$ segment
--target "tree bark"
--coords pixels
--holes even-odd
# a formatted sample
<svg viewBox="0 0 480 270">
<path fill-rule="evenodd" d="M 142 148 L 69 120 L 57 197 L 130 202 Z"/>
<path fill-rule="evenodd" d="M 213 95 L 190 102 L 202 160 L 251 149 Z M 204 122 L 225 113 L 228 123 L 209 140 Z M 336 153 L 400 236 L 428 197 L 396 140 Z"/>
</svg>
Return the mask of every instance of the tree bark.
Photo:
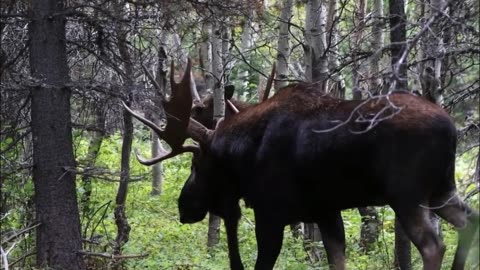
<svg viewBox="0 0 480 270">
<path fill-rule="evenodd" d="M 200 57 L 201 61 L 200 62 L 202 67 L 203 75 L 205 82 L 206 88 L 213 92 L 214 84 L 214 78 L 212 74 L 213 70 L 212 69 L 212 49 L 211 42 L 212 28 L 210 23 L 204 23 L 202 27 L 202 41 L 200 45 Z"/>
<path fill-rule="evenodd" d="M 357 5 L 355 11 L 355 16 L 354 20 L 355 28 L 353 34 L 353 42 L 352 46 L 354 63 L 352 69 L 352 89 L 353 99 L 356 100 L 362 99 L 363 90 L 361 86 L 362 74 L 363 74 L 362 70 L 363 68 L 361 64 L 357 59 L 358 58 L 358 54 L 361 50 L 361 45 L 363 42 L 364 27 L 364 23 L 366 8 L 366 0 L 360 0 L 356 1 Z"/>
<path fill-rule="evenodd" d="M 327 16 L 326 30 L 329 35 L 329 39 L 327 39 L 329 49 L 328 54 L 329 68 L 331 71 L 335 71 L 339 68 L 340 64 L 338 53 L 338 22 L 339 24 L 338 15 L 338 0 L 331 0 L 328 7 Z M 345 99 L 345 83 L 341 73 L 338 71 L 330 75 L 333 83 L 329 85 L 328 93 L 333 96 L 341 99 Z"/>
<path fill-rule="evenodd" d="M 67 85 L 69 79 L 66 50 L 65 22 L 63 1 L 50 0 L 31 1 L 31 21 L 29 25 L 30 51 L 30 65 L 32 77 L 38 80 L 38 85 L 31 89 L 32 98 L 31 109 L 31 122 L 33 138 L 33 178 L 35 189 L 36 220 L 41 224 L 37 229 L 36 237 L 37 255 L 37 266 L 41 268 L 62 269 L 86 269 L 82 256 L 77 252 L 82 249 L 80 222 L 76 196 L 75 177 L 75 162 L 72 143 L 72 138 L 70 104 L 70 90 Z"/>
<path fill-rule="evenodd" d="M 372 39 L 371 44 L 372 50 L 374 54 L 371 59 L 370 66 L 370 87 L 369 91 L 373 94 L 380 94 L 381 90 L 382 80 L 382 76 L 381 72 L 382 68 L 382 54 L 380 51 L 384 46 L 384 33 L 383 35 L 384 27 L 383 18 L 384 14 L 383 7 L 384 9 L 383 0 L 374 0 L 374 5 L 372 13 L 373 20 L 372 31 Z"/>
<path fill-rule="evenodd" d="M 224 50 L 222 40 L 222 28 L 220 23 L 216 22 L 213 26 L 212 35 L 212 71 L 215 82 L 213 90 L 214 106 L 213 115 L 215 123 L 225 116 L 225 107 L 224 90 L 223 83 L 224 85 L 223 74 L 223 54 Z M 212 247 L 219 242 L 219 236 L 221 220 L 218 216 L 212 215 L 210 212 L 209 217 L 209 223 L 207 243 L 207 247 Z"/>
<path fill-rule="evenodd" d="M 406 46 L 406 23 L 405 4 L 404 0 L 389 0 L 389 9 L 390 39 L 391 62 L 392 68 L 396 65 L 402 54 Z M 407 68 L 407 64 L 405 60 L 404 62 L 400 64 L 397 74 L 393 74 L 396 81 L 396 86 L 394 90 L 404 90 L 408 91 Z"/>
<path fill-rule="evenodd" d="M 105 118 L 103 110 L 104 106 L 100 101 L 99 103 L 95 104 L 93 110 L 95 113 L 95 129 L 90 135 L 90 140 L 89 145 L 86 156 L 83 162 L 84 169 L 84 173 L 82 177 L 82 185 L 84 192 L 81 198 L 81 206 L 82 218 L 90 216 L 91 212 L 90 205 L 90 199 L 92 190 L 91 175 L 89 172 L 93 169 L 105 135 Z"/>
<path fill-rule="evenodd" d="M 366 253 L 371 250 L 372 250 L 374 245 L 377 241 L 380 233 L 380 228 L 381 226 L 378 217 L 377 211 L 375 207 L 362 207 L 357 209 L 361 216 L 361 221 L 362 221 L 361 225 L 360 238 L 360 246 L 362 250 Z"/>
<path fill-rule="evenodd" d="M 250 60 L 250 50 L 252 46 L 253 42 L 252 27 L 252 22 L 253 10 L 249 10 L 247 16 L 244 18 L 243 29 L 241 37 L 241 46 L 240 50 L 244 58 L 248 63 Z M 249 82 L 249 72 L 246 68 L 239 71 L 237 79 L 240 84 L 241 84 L 243 89 L 247 89 Z"/>
<path fill-rule="evenodd" d="M 279 26 L 278 48 L 278 52 L 276 58 L 276 79 L 274 83 L 274 87 L 276 91 L 281 88 L 287 85 L 288 75 L 288 64 L 290 52 L 289 35 L 289 21 L 292 15 L 293 0 L 287 0 L 283 1 L 283 5 L 280 17 Z"/>
<path fill-rule="evenodd" d="M 123 245 L 128 242 L 131 228 L 128 222 L 125 210 L 125 206 L 128 190 L 128 186 L 130 178 L 130 159 L 133 136 L 133 126 L 132 117 L 125 109 L 123 112 L 123 131 L 121 159 L 121 172 L 119 185 L 116 198 L 116 206 L 114 211 L 115 221 L 117 228 L 117 234 L 113 249 L 113 255 L 121 255 Z M 116 29 L 118 50 L 122 61 L 123 70 L 126 75 L 125 82 L 126 80 L 126 93 L 124 93 L 127 98 L 125 103 L 129 106 L 131 106 L 131 92 L 133 88 L 133 76 L 134 72 L 133 65 L 127 43 L 127 32 L 119 22 L 117 22 Z M 120 20 L 123 16 L 124 10 L 123 2 L 114 3 L 116 16 Z M 118 262 L 113 260 L 114 268 L 119 268 Z"/>
<path fill-rule="evenodd" d="M 155 89 L 154 100 L 155 108 L 161 108 L 162 106 L 161 99 L 162 101 L 162 96 L 165 96 L 165 91 L 167 79 L 166 78 L 166 63 L 167 57 L 165 49 L 162 44 L 158 51 L 158 63 L 156 75 L 156 80 L 158 84 L 162 89 Z M 161 162 L 153 165 L 152 168 L 152 189 L 151 194 L 152 196 L 161 195 L 162 191 L 163 175 L 162 176 L 163 167 Z M 160 141 L 157 134 L 153 131 L 151 131 L 151 137 L 152 143 L 151 147 L 152 157 L 159 156 L 163 149 Z M 154 115 L 149 119 L 159 119 L 161 115 Z M 165 35 L 163 35 L 163 39 L 166 39 Z M 159 124 L 159 121 L 156 121 L 156 124 Z M 162 43 L 165 41 L 161 40 Z"/>
<path fill-rule="evenodd" d="M 326 47 L 326 35 L 325 31 L 326 13 L 322 0 L 308 0 L 305 10 L 306 14 L 305 19 L 305 43 L 304 48 L 305 74 L 306 80 L 310 82 L 322 82 L 322 87 L 325 92 L 326 89 L 326 79 L 328 71 L 328 62 L 325 51 Z M 317 226 L 313 223 L 305 223 L 303 227 L 304 239 L 310 241 L 321 241 L 322 239 L 321 234 Z M 304 245 L 311 261 L 318 261 L 325 257 L 323 252 L 322 252 L 314 246 L 308 245 Z"/>
<path fill-rule="evenodd" d="M 393 69 L 400 58 L 406 46 L 406 23 L 405 4 L 404 0 L 389 0 L 389 15 L 391 51 L 391 65 Z M 411 262 L 411 244 L 409 239 L 401 227 L 397 217 L 395 219 L 395 265 L 402 270 L 408 270 L 412 269 Z M 396 86 L 394 90 L 408 90 L 407 75 L 407 66 L 405 61 L 399 65 L 398 71 L 393 70 L 393 72 L 399 72 L 393 76 L 396 82 Z"/>
<path fill-rule="evenodd" d="M 328 60 L 325 52 L 326 48 L 326 33 L 325 29 L 326 17 L 326 13 L 323 1 L 317 0 L 310 0 L 307 2 L 306 13 L 305 34 L 306 46 L 305 50 L 306 72 L 306 80 L 312 82 L 325 81 L 328 74 Z M 324 82 L 322 87 L 327 87 Z"/>
</svg>

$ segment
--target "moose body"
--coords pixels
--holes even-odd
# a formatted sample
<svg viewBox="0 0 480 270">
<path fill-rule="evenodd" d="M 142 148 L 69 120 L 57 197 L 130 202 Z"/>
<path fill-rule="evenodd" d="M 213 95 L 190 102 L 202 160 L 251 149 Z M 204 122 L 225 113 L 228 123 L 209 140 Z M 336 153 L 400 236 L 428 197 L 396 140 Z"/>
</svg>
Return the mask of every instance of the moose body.
<svg viewBox="0 0 480 270">
<path fill-rule="evenodd" d="M 321 230 L 329 262 L 335 269 L 345 269 L 345 239 L 340 211 L 349 208 L 376 205 L 391 205 L 406 233 L 421 253 L 425 269 L 440 269 L 445 248 L 429 221 L 430 210 L 460 229 L 458 246 L 452 269 L 463 269 L 479 216 L 457 197 L 454 180 L 456 139 L 456 129 L 449 115 L 436 105 L 406 92 L 398 92 L 366 101 L 345 101 L 322 95 L 314 84 L 298 84 L 288 86 L 266 101 L 247 108 L 221 122 L 214 131 L 207 129 L 191 119 L 188 124 L 188 134 L 200 143 L 199 149 L 193 150 L 192 171 L 179 197 L 180 222 L 187 223 L 199 222 L 210 212 L 225 219 L 232 269 L 244 269 L 238 253 L 237 226 L 240 214 L 239 200 L 243 198 L 254 210 L 258 254 L 255 269 L 272 269 L 281 249 L 284 227 L 293 222 L 316 222 Z M 153 128 L 148 121 L 131 112 L 140 120 Z M 185 94 L 190 90 L 180 88 Z"/>
</svg>

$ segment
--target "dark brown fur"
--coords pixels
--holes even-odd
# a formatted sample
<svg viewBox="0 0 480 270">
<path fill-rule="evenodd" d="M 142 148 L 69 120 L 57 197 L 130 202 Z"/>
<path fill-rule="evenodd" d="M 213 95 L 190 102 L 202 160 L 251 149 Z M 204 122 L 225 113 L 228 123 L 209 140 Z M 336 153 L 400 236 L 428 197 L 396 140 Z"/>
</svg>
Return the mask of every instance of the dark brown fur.
<svg viewBox="0 0 480 270">
<path fill-rule="evenodd" d="M 344 269 L 345 239 L 340 211 L 349 208 L 376 205 L 390 205 L 396 213 L 405 230 L 422 255 L 425 269 L 440 269 L 444 247 L 428 220 L 429 206 L 437 214 L 461 229 L 459 241 L 453 269 L 463 269 L 471 238 L 467 235 L 475 231 L 478 214 L 470 209 L 456 194 L 454 176 L 456 141 L 456 129 L 451 119 L 443 109 L 423 99 L 406 92 L 400 92 L 367 101 L 344 101 L 322 95 L 317 87 L 305 84 L 298 84 L 287 87 L 265 102 L 245 109 L 238 114 L 229 117 L 219 126 L 210 140 L 200 142 L 201 154 L 194 154 L 192 172 L 180 195 L 179 206 L 181 221 L 188 223 L 201 221 L 209 211 L 224 218 L 227 228 L 227 234 L 235 237 L 229 244 L 236 245 L 236 227 L 240 216 L 239 199 L 243 198 L 255 211 L 258 256 L 255 269 L 272 269 L 281 248 L 284 225 L 300 221 L 317 223 L 321 229 L 327 249 L 329 262 L 339 269 Z M 232 258 L 231 269 L 243 269 L 239 256 Z M 383 121 L 371 121 L 377 116 Z"/>
</svg>

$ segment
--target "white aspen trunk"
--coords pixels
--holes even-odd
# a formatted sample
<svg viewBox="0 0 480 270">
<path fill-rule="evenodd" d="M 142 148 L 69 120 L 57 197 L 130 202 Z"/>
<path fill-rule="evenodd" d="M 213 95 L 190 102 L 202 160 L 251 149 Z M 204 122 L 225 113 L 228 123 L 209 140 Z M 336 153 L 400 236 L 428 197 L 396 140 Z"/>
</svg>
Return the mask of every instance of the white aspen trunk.
<svg viewBox="0 0 480 270">
<path fill-rule="evenodd" d="M 288 73 L 288 62 L 290 53 L 289 34 L 289 25 L 288 23 L 292 15 L 293 0 L 284 0 L 279 23 L 278 51 L 276 61 L 276 79 L 274 83 L 274 89 L 277 90 L 287 85 Z"/>
<path fill-rule="evenodd" d="M 220 28 L 221 30 L 222 53 L 222 81 L 221 87 L 222 89 L 222 94 L 224 90 L 224 85 L 228 82 L 229 74 L 230 74 L 233 62 L 232 59 L 230 52 L 230 48 L 231 36 L 230 28 L 228 27 L 226 22 L 223 22 Z"/>
<path fill-rule="evenodd" d="M 306 25 L 305 23 L 306 32 L 305 37 L 307 49 L 305 54 L 306 68 L 306 76 L 308 81 L 314 82 L 326 79 L 328 72 L 328 62 L 325 54 L 326 44 L 326 34 L 325 30 L 326 16 L 326 11 L 324 6 L 320 0 L 310 0 L 307 2 L 306 15 Z"/>
<path fill-rule="evenodd" d="M 311 45 L 312 41 L 311 29 L 312 27 L 312 21 L 311 17 L 314 12 L 313 4 L 311 0 L 309 0 L 308 2 L 307 0 L 307 5 L 305 8 L 305 30 L 304 37 L 305 41 L 304 50 L 305 77 L 305 81 L 310 82 L 312 81 L 312 56 L 313 54 Z M 315 2 L 319 2 L 318 0 Z"/>
<path fill-rule="evenodd" d="M 383 0 L 374 0 L 374 5 L 372 13 L 373 20 L 372 29 L 372 39 L 371 44 L 372 50 L 374 54 L 371 59 L 370 66 L 370 84 L 369 91 L 373 94 L 377 94 L 381 92 L 380 88 L 382 84 L 382 76 L 381 72 L 382 68 L 382 55 L 380 51 L 384 46 L 384 27 L 383 20 L 384 13 L 383 8 L 384 10 Z"/>
<path fill-rule="evenodd" d="M 154 103 L 156 108 L 160 108 L 162 106 L 161 97 L 165 95 L 167 82 L 166 73 L 167 57 L 165 48 L 167 44 L 168 36 L 167 32 L 165 30 L 161 36 L 160 44 L 158 52 L 158 64 L 156 74 L 156 80 L 161 89 L 155 89 L 154 99 Z M 163 171 L 163 167 L 161 162 L 153 165 L 152 168 L 152 187 L 151 196 L 161 195 L 162 191 L 163 176 L 162 171 Z M 153 157 L 158 156 L 163 152 L 163 148 L 157 134 L 153 131 L 151 131 L 151 138 L 152 142 L 151 147 L 151 152 Z M 151 119 L 155 120 L 156 124 L 160 124 L 160 120 L 159 115 L 152 115 Z"/>
<path fill-rule="evenodd" d="M 206 88 L 213 92 L 214 84 L 214 78 L 212 74 L 212 52 L 211 39 L 212 31 L 210 23 L 205 23 L 202 27 L 202 41 L 200 45 L 200 51 L 201 63 L 203 70 L 203 75 L 205 82 Z"/>
<path fill-rule="evenodd" d="M 306 14 L 305 20 L 305 44 L 304 48 L 305 72 L 306 81 L 313 82 L 321 81 L 326 78 L 328 71 L 328 62 L 324 54 L 326 47 L 326 35 L 325 30 L 326 14 L 325 9 L 320 0 L 308 0 L 305 10 Z M 325 253 L 313 245 L 309 244 L 309 241 L 321 241 L 321 235 L 317 226 L 313 223 L 304 223 L 304 240 L 305 238 L 304 246 L 311 261 L 320 261 L 325 257 Z M 327 86 L 324 82 L 321 86 Z"/>
<path fill-rule="evenodd" d="M 434 23 L 431 27 L 431 31 L 423 39 L 423 44 L 421 48 L 421 55 L 424 57 L 433 57 L 434 61 L 429 61 L 419 66 L 420 77 L 420 81 L 422 88 L 422 93 L 424 97 L 433 102 L 441 105 L 443 102 L 443 97 L 441 91 L 441 80 L 443 56 L 444 45 L 443 42 L 442 31 L 438 24 Z M 437 11 L 442 10 L 444 6 L 444 2 L 441 0 L 432 0 L 430 3 L 426 2 L 423 3 L 426 17 L 425 20 L 427 20 L 435 15 Z"/>
<path fill-rule="evenodd" d="M 223 86 L 224 82 L 223 77 L 223 53 L 222 30 L 220 23 L 215 23 L 213 27 L 212 36 L 212 71 L 215 82 L 213 91 L 214 101 L 214 120 L 218 120 L 224 116 L 225 109 L 224 90 Z"/>
<path fill-rule="evenodd" d="M 422 77 L 423 83 L 426 87 L 424 94 L 425 97 L 431 101 L 439 105 L 443 105 L 443 98 L 441 81 L 442 69 L 444 58 L 443 52 L 444 52 L 443 34 L 441 26 L 437 23 L 432 24 L 432 30 L 431 35 L 428 41 L 431 47 L 431 52 L 434 55 L 433 68 L 431 63 L 427 63 L 427 67 L 423 71 L 423 75 Z M 429 14 L 429 18 L 434 17 L 437 12 L 444 9 L 445 3 L 443 0 L 431 0 L 430 3 Z M 431 212 L 430 219 L 436 229 L 436 233 L 442 238 L 441 224 L 438 216 L 432 213 Z"/>
<path fill-rule="evenodd" d="M 217 22 L 213 24 L 212 39 L 212 70 L 215 81 L 213 92 L 214 103 L 213 116 L 215 121 L 219 121 L 225 114 L 224 84 L 223 75 L 223 52 L 224 48 L 222 40 L 222 29 L 220 24 Z M 207 247 L 212 247 L 217 244 L 218 244 L 219 240 L 220 225 L 221 221 L 219 217 L 211 214 L 209 214 L 209 223 L 207 241 Z"/>
<path fill-rule="evenodd" d="M 360 0 L 356 2 L 357 4 L 355 12 L 355 18 L 354 20 L 356 28 L 353 33 L 353 39 L 352 50 L 359 50 L 363 36 L 365 12 L 366 6 L 366 0 Z M 353 56 L 355 60 L 352 69 L 352 78 L 353 82 L 352 89 L 353 99 L 362 99 L 362 89 L 360 85 L 360 81 L 362 78 L 362 72 L 360 64 L 356 59 L 357 57 L 355 53 Z"/>
<path fill-rule="evenodd" d="M 434 75 L 436 84 L 431 90 L 431 94 L 433 97 L 436 104 L 443 105 L 443 96 L 441 86 L 442 65 L 444 58 L 444 50 L 445 50 L 443 42 L 443 34 L 440 26 L 436 22 L 433 26 L 433 32 L 435 37 L 432 41 L 435 47 Z M 444 9 L 445 4 L 443 0 L 432 0 L 431 3 L 432 7 L 431 11 L 430 16 L 431 17 L 435 16 L 435 13 Z"/>
<path fill-rule="evenodd" d="M 329 88 L 328 93 L 335 97 L 343 99 L 345 98 L 345 84 L 340 72 L 335 72 L 341 64 L 338 58 L 338 24 L 339 20 L 338 15 L 338 0 L 330 0 L 329 3 L 327 14 L 326 32 L 330 35 L 330 49 L 328 55 L 329 66 L 330 72 L 334 72 L 336 73 L 331 74 L 331 78 L 333 82 Z"/>
<path fill-rule="evenodd" d="M 252 26 L 252 22 L 251 17 L 253 12 L 250 12 L 245 19 L 245 21 L 243 25 L 243 29 L 241 37 L 241 47 L 240 49 L 243 56 L 248 62 L 250 57 L 250 55 L 249 51 L 251 48 L 253 43 Z M 238 76 L 238 80 L 241 84 L 243 89 L 245 89 L 248 87 L 249 79 L 248 81 L 249 74 L 248 70 L 240 70 Z"/>
</svg>

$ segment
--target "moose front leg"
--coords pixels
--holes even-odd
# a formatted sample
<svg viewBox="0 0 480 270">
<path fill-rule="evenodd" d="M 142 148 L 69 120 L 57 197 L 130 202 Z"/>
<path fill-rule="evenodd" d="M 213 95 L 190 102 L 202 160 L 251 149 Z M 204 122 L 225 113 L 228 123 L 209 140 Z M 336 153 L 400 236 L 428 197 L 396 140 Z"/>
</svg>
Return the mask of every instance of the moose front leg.
<svg viewBox="0 0 480 270">
<path fill-rule="evenodd" d="M 238 218 L 233 217 L 231 218 L 225 218 L 224 221 L 226 230 L 228 246 L 228 251 L 230 262 L 230 268 L 233 270 L 243 270 L 244 268 L 241 259 L 239 250 L 238 235 Z"/>
<path fill-rule="evenodd" d="M 334 213 L 323 214 L 321 218 L 317 223 L 319 227 L 327 254 L 328 261 L 331 269 L 342 270 L 346 269 L 345 262 L 345 237 L 343 220 L 340 212 L 332 212 Z"/>
<path fill-rule="evenodd" d="M 283 238 L 283 233 L 285 224 L 277 222 L 273 219 L 266 216 L 260 216 L 255 213 L 256 225 L 255 229 L 257 242 L 258 252 L 255 270 L 272 270 L 275 264 L 277 258 L 281 250 Z"/>
</svg>

